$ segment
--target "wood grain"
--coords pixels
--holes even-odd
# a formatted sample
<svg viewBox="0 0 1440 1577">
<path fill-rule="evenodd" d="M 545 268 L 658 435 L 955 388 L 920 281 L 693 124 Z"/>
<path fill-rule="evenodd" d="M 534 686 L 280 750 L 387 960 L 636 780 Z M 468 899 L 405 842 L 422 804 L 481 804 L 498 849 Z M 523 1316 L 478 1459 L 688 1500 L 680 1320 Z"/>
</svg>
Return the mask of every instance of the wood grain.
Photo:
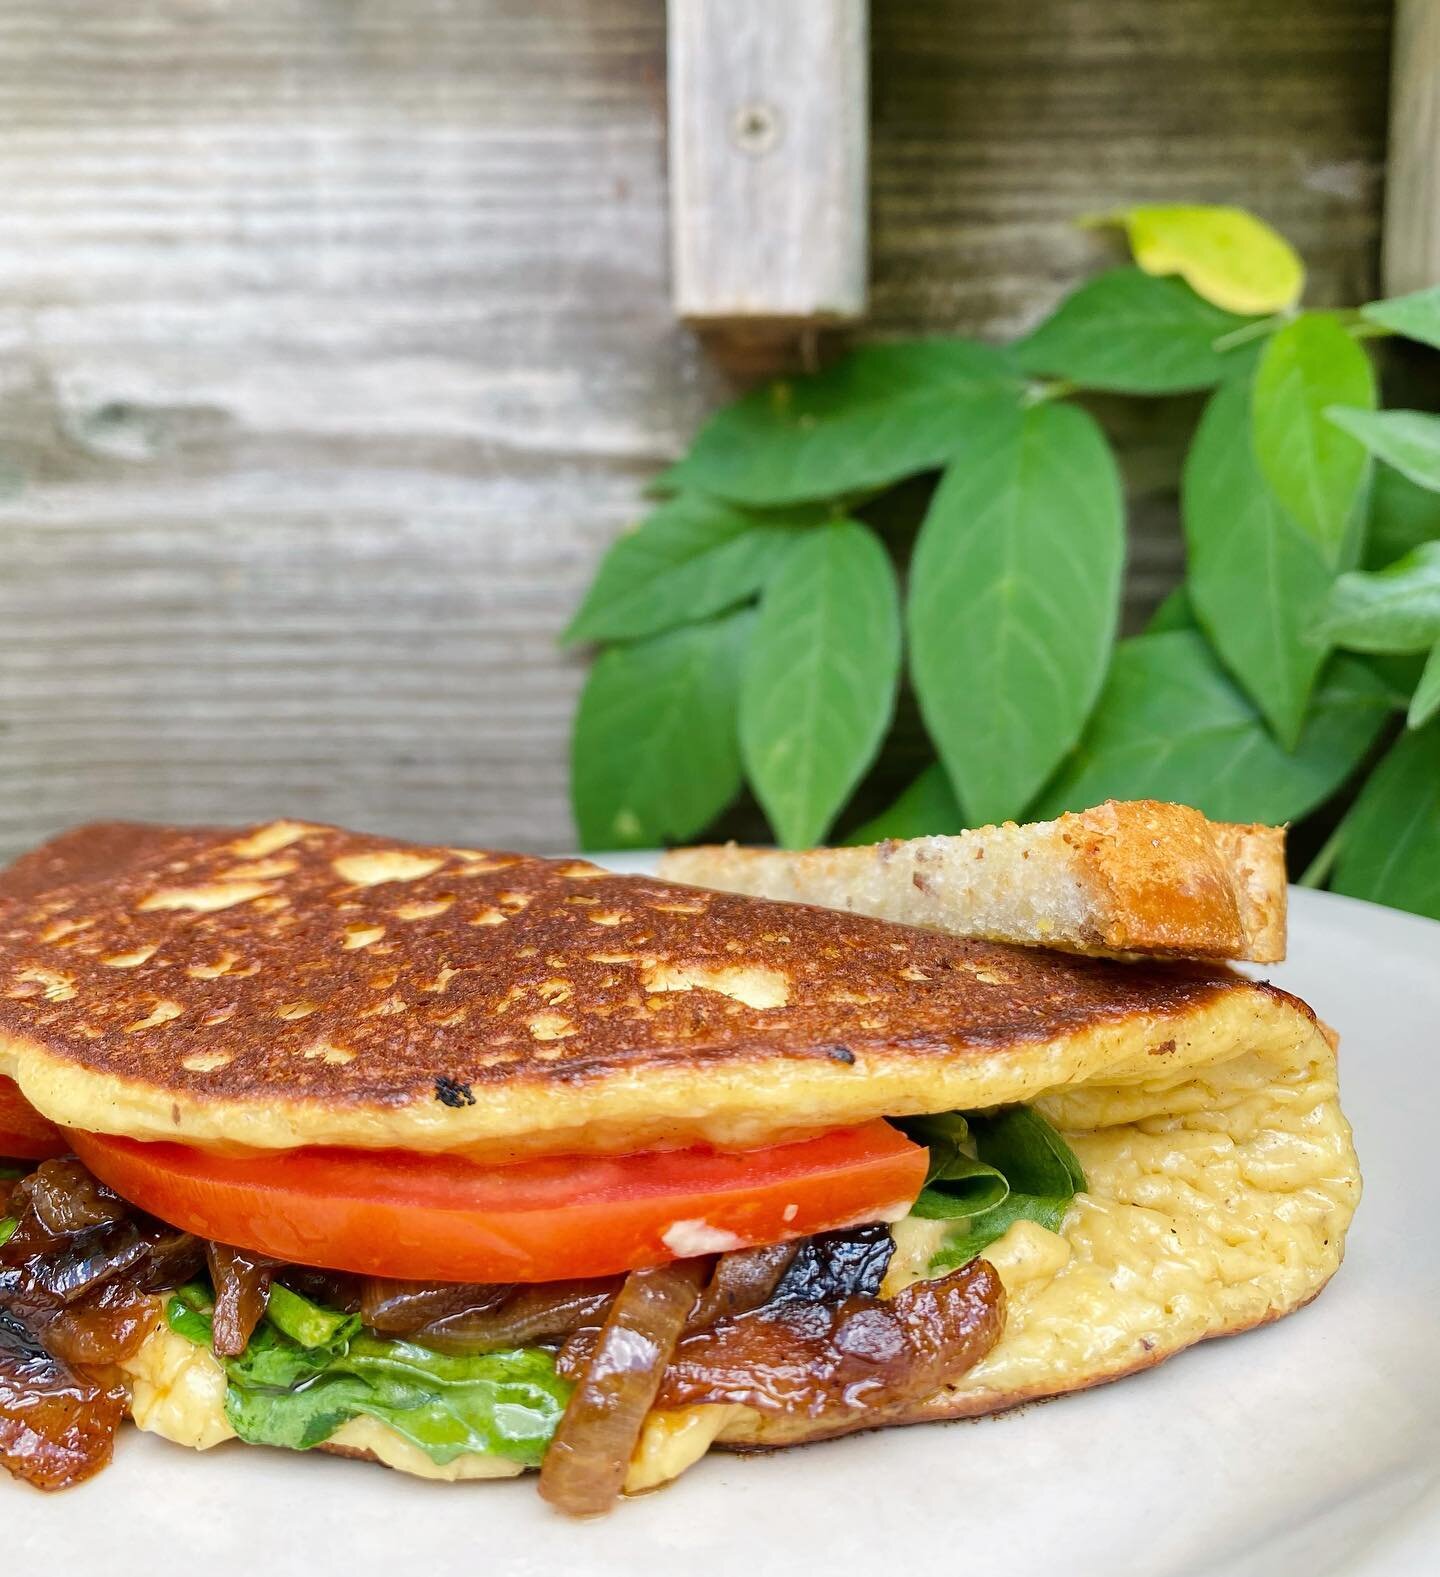
<svg viewBox="0 0 1440 1577">
<path fill-rule="evenodd" d="M 1384 290 L 1387 295 L 1401 294 L 1440 283 L 1440 7 L 1431 0 L 1397 0 L 1393 51 L 1389 154 L 1384 218 L 1383 257 Z"/>
<path fill-rule="evenodd" d="M 668 0 L 669 192 L 674 308 L 685 319 L 710 323 L 762 319 L 796 324 L 853 320 L 864 312 L 868 255 L 868 0 L 806 0 L 804 5 L 777 5 L 770 0 Z"/>
<path fill-rule="evenodd" d="M 731 385 L 672 312 L 667 272 L 663 0 L 346 0 L 133 0 L 12 0 L 0 10 L 0 451 L 24 480 L 0 505 L 0 849 L 14 850 L 69 822 L 114 814 L 197 821 L 297 814 L 420 836 L 555 849 L 569 842 L 565 749 L 582 662 L 554 644 L 604 544 L 640 509 L 642 486 Z M 866 333 L 1011 333 L 1028 325 L 1096 261 L 1095 242 L 1069 225 L 1076 211 L 1159 197 L 1247 202 L 1285 228 L 1310 258 L 1316 300 L 1362 300 L 1374 287 L 1389 11 L 1366 0 L 1313 0 L 1300 27 L 1291 0 L 887 0 L 874 11 L 872 318 Z M 1194 407 L 1108 401 L 1102 411 L 1122 447 L 1136 510 L 1132 612 L 1138 617 L 1175 575 L 1174 460 Z"/>
</svg>

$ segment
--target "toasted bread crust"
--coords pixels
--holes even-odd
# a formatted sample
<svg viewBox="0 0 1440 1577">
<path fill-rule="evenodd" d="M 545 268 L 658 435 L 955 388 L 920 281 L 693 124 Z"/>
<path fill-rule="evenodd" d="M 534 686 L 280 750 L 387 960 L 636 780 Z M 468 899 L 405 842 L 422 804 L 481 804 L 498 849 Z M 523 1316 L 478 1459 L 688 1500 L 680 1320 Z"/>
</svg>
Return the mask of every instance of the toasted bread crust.
<svg viewBox="0 0 1440 1577">
<path fill-rule="evenodd" d="M 1112 802 L 1049 822 L 977 829 L 954 836 L 887 842 L 872 846 L 792 852 L 714 846 L 670 851 L 661 861 L 661 878 L 769 898 L 815 903 L 960 935 L 1081 952 L 1277 962 L 1284 957 L 1286 899 L 1283 828 L 1212 823 L 1191 807 L 1148 801 Z"/>
</svg>

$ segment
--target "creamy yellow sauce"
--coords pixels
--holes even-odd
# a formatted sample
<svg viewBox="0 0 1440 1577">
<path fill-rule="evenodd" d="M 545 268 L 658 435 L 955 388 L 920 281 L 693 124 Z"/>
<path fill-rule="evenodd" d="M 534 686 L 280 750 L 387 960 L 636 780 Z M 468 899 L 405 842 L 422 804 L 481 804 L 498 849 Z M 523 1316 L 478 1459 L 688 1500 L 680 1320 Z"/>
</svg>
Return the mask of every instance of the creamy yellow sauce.
<svg viewBox="0 0 1440 1577">
<path fill-rule="evenodd" d="M 1085 1169 L 1088 1188 L 1076 1198 L 1058 1234 L 1022 1221 L 985 1252 L 1007 1289 L 1008 1315 L 1004 1336 L 977 1366 L 927 1405 L 936 1417 L 980 1412 L 1093 1383 L 1156 1361 L 1208 1336 L 1241 1329 L 1297 1306 L 1320 1289 L 1338 1265 L 1361 1185 L 1349 1129 L 1337 1102 L 1335 1054 L 1319 1031 L 1299 1045 L 1160 1068 L 1147 1053 L 1098 1082 L 1045 1097 L 1036 1103 L 1065 1134 Z M 217 1360 L 161 1325 L 130 1364 L 135 1422 L 178 1443 L 202 1450 L 233 1436 L 223 1412 L 224 1377 Z M 675 1478 L 717 1442 L 761 1444 L 787 1438 L 785 1423 L 736 1405 L 651 1414 L 625 1484 L 632 1494 Z M 510 1475 L 520 1469 L 499 1458 L 471 1454 L 443 1469 L 375 1420 L 352 1420 L 333 1439 L 369 1451 L 402 1471 L 446 1479 Z M 888 1296 L 927 1274 L 946 1225 L 909 1218 L 894 1226 L 897 1248 L 883 1290 Z"/>
</svg>

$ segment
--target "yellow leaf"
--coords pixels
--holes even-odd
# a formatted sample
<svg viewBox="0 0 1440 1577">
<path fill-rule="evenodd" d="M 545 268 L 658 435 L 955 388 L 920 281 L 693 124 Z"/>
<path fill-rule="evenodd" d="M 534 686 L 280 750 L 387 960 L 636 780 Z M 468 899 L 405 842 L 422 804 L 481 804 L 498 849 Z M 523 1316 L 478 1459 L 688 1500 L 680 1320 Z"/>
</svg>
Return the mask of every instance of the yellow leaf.
<svg viewBox="0 0 1440 1577">
<path fill-rule="evenodd" d="M 1299 255 L 1277 232 L 1245 210 L 1223 206 L 1141 206 L 1114 215 L 1114 221 L 1124 225 L 1137 264 L 1153 275 L 1179 274 L 1199 296 L 1224 309 L 1241 314 L 1266 314 L 1287 310 L 1299 300 L 1306 275 Z"/>
</svg>

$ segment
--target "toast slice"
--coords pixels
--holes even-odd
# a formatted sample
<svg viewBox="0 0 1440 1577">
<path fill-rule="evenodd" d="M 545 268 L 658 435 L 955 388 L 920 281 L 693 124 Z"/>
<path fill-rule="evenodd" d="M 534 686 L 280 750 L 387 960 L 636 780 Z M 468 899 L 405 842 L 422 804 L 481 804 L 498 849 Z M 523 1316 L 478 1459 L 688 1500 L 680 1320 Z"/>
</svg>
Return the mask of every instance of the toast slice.
<svg viewBox="0 0 1440 1577">
<path fill-rule="evenodd" d="M 1191 807 L 1153 801 L 1113 802 L 1024 827 L 1014 823 L 872 846 L 788 852 L 726 845 L 672 850 L 661 858 L 662 879 L 775 899 L 811 903 L 968 936 L 1089 953 L 1176 956 L 1272 963 L 1285 957 L 1286 895 L 1283 827 L 1213 823 Z"/>
</svg>

